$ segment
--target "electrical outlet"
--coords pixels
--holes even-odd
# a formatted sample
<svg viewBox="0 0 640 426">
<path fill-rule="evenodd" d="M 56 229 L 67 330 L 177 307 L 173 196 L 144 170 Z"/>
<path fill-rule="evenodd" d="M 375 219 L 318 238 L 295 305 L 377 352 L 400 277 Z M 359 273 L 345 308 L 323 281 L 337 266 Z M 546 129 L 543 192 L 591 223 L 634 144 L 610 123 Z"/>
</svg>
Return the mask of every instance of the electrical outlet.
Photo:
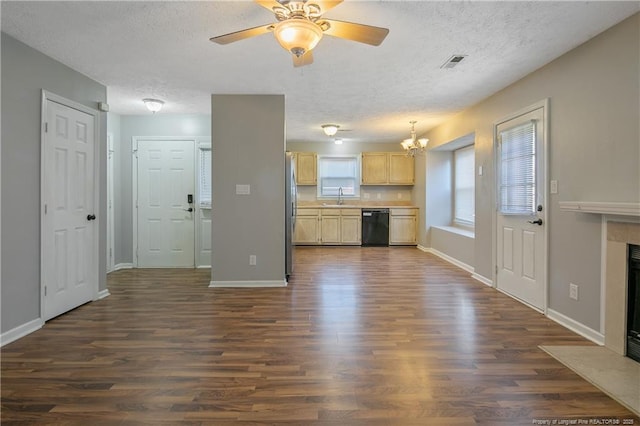
<svg viewBox="0 0 640 426">
<path fill-rule="evenodd" d="M 257 263 L 256 255 L 250 255 L 249 258 L 249 265 L 251 266 L 255 266 Z"/>
<path fill-rule="evenodd" d="M 364 199 L 370 199 L 370 193 L 366 192 L 364 192 Z"/>
<path fill-rule="evenodd" d="M 400 199 L 398 200 L 402 199 L 402 193 L 400 192 L 398 193 L 397 194 L 397 199 Z"/>
<path fill-rule="evenodd" d="M 551 180 L 550 183 L 550 193 L 553 194 L 557 194 L 558 192 L 558 181 L 556 180 Z"/>
<path fill-rule="evenodd" d="M 377 193 L 376 196 L 376 197 L 379 201 L 382 197 L 382 194 L 381 193 Z"/>
<path fill-rule="evenodd" d="M 577 301 L 579 296 L 579 290 L 578 285 L 571 283 L 569 285 L 569 297 Z"/>
</svg>

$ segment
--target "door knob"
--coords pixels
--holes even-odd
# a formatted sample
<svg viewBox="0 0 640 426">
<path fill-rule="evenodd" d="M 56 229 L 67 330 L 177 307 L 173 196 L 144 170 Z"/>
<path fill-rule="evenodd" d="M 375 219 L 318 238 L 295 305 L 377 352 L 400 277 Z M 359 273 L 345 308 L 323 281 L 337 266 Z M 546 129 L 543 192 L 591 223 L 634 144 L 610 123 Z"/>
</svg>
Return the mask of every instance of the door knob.
<svg viewBox="0 0 640 426">
<path fill-rule="evenodd" d="M 193 208 L 191 207 L 187 208 L 189 209 L 182 209 L 185 211 L 189 212 L 193 212 Z"/>
<path fill-rule="evenodd" d="M 541 226 L 543 223 L 542 219 L 538 218 L 537 220 L 532 221 L 528 221 L 528 223 L 535 224 L 539 226 Z"/>
<path fill-rule="evenodd" d="M 88 221 L 95 220 L 96 218 L 95 214 L 89 214 L 88 216 L 87 214 L 87 219 Z"/>
</svg>

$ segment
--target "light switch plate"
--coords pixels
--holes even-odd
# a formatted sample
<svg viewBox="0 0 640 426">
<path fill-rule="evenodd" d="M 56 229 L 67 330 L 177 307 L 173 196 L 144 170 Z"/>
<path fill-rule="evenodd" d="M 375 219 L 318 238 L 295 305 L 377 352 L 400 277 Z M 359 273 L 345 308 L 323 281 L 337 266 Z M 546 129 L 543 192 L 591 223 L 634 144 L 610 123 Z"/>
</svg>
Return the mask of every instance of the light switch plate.
<svg viewBox="0 0 640 426">
<path fill-rule="evenodd" d="M 556 180 L 551 180 L 550 183 L 550 193 L 553 194 L 557 194 L 558 192 L 558 181 Z"/>
<path fill-rule="evenodd" d="M 250 195 L 250 185 L 246 184 L 236 184 L 236 194 L 239 195 Z"/>
<path fill-rule="evenodd" d="M 478 169 L 478 175 L 481 176 L 483 175 L 483 166 L 479 166 Z"/>
</svg>

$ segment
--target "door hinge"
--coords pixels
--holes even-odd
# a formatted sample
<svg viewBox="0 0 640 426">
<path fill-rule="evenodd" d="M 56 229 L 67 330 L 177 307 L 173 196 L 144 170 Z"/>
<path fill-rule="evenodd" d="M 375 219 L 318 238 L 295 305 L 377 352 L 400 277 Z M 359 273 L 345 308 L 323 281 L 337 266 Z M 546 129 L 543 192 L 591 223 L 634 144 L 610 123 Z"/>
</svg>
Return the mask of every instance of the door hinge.
<svg viewBox="0 0 640 426">
<path fill-rule="evenodd" d="M 46 203 L 44 206 L 44 214 L 46 215 L 48 212 L 48 207 Z"/>
<path fill-rule="evenodd" d="M 47 296 L 47 286 L 45 286 L 44 289 L 44 295 Z"/>
<path fill-rule="evenodd" d="M 498 272 L 498 265 L 495 265 L 495 273 L 497 276 Z"/>
<path fill-rule="evenodd" d="M 47 133 L 48 131 L 48 122 L 45 122 L 44 125 L 44 132 Z"/>
</svg>

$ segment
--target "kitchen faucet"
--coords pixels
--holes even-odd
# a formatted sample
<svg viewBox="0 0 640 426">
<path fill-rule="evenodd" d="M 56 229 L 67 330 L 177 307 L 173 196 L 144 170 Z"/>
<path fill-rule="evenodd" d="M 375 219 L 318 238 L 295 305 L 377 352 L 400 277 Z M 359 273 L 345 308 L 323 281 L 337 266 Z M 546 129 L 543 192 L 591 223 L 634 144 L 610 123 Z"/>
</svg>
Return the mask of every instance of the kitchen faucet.
<svg viewBox="0 0 640 426">
<path fill-rule="evenodd" d="M 338 192 L 338 198 L 337 203 L 338 205 L 342 205 L 343 203 L 343 198 L 342 200 L 343 194 L 343 188 L 341 187 L 339 187 Z"/>
</svg>

